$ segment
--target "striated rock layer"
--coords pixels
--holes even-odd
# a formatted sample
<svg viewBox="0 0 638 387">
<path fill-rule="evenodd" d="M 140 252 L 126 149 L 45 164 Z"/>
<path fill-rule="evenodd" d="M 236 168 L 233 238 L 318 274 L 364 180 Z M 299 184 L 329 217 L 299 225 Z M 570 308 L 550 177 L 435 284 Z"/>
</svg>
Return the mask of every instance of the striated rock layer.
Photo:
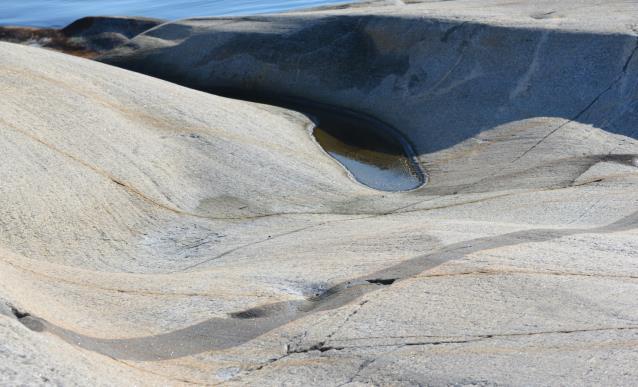
<svg viewBox="0 0 638 387">
<path fill-rule="evenodd" d="M 1 42 L 0 46 L 0 194 L 0 384 L 120 385 L 125 384 L 348 385 L 635 384 L 638 379 L 638 166 L 638 43 L 635 5 L 625 2 L 484 2 L 456 1 L 394 5 L 379 4 L 258 17 L 187 20 L 164 24 L 143 33 L 99 60 L 175 83 L 63 54 Z M 281 108 L 219 97 L 178 84 L 206 91 L 238 91 L 246 95 L 295 97 L 365 113 L 392 125 L 409 140 L 429 178 L 427 186 L 409 192 L 383 193 L 359 184 L 311 138 L 313 122 L 303 114 Z"/>
</svg>

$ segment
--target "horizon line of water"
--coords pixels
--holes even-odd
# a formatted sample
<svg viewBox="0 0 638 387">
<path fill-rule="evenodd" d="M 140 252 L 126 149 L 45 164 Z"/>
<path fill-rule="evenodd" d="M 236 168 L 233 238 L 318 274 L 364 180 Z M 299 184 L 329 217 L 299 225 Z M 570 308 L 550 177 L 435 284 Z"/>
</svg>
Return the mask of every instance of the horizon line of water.
<svg viewBox="0 0 638 387">
<path fill-rule="evenodd" d="M 256 14 L 273 13 L 329 5 L 335 5 L 355 2 L 356 0 L 205 0 L 31 0 L 5 0 L 0 15 L 0 25 L 6 25 L 61 28 L 82 17 L 89 16 L 137 16 L 173 20 L 193 17 L 216 16 L 235 16 Z"/>
</svg>

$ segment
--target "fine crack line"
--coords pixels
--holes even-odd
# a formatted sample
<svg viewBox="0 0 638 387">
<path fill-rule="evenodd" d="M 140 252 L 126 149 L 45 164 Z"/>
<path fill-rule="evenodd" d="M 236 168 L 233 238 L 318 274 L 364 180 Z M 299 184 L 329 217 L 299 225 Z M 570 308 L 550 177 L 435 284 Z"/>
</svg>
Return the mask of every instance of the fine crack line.
<svg viewBox="0 0 638 387">
<path fill-rule="evenodd" d="M 570 225 L 575 223 L 579 221 L 589 214 L 595 207 L 597 207 L 599 203 L 604 199 L 600 198 L 593 203 L 576 218 L 572 220 L 572 221 L 565 224 L 566 225 Z"/>
<path fill-rule="evenodd" d="M 233 248 L 215 256 L 190 265 L 186 267 L 172 272 L 172 273 L 183 272 L 197 267 L 210 262 L 216 260 L 220 259 L 239 250 L 267 242 L 274 239 L 290 235 L 307 230 L 308 229 L 321 226 L 330 223 L 328 222 L 320 222 L 322 223 L 306 226 L 279 234 L 255 241 Z M 362 219 L 360 218 L 352 218 L 355 219 Z"/>
<path fill-rule="evenodd" d="M 17 132 L 32 140 L 42 145 L 56 153 L 77 163 L 85 167 L 116 185 L 137 196 L 141 199 L 153 205 L 176 214 L 184 216 L 188 216 L 202 219 L 221 220 L 252 220 L 270 217 L 293 215 L 358 215 L 356 214 L 345 214 L 326 212 L 282 212 L 249 216 L 229 217 L 218 217 L 198 214 L 182 210 L 162 203 L 148 196 L 143 192 L 107 171 L 95 166 L 80 158 L 64 150 L 25 130 L 18 128 L 0 117 L 0 122 Z M 369 214 L 360 214 L 363 215 L 371 215 Z"/>
<path fill-rule="evenodd" d="M 87 283 L 83 283 L 52 275 L 51 275 L 24 267 L 14 262 L 3 257 L 0 257 L 0 261 L 9 265 L 15 268 L 39 277 L 45 278 L 56 283 L 62 282 L 73 286 L 77 286 L 100 291 L 121 293 L 126 294 L 130 294 L 153 297 L 186 297 L 184 298 L 195 297 L 220 298 L 219 294 L 199 292 L 179 293 L 181 292 L 169 292 L 151 291 L 100 286 L 92 285 Z M 272 299 L 269 295 L 254 294 L 249 294 L 251 297 Z M 236 296 L 242 294 L 234 294 Z"/>
<path fill-rule="evenodd" d="M 576 235 L 584 233 L 611 233 L 635 229 L 638 219 L 638 211 L 610 224 L 598 227 L 556 230 L 552 229 L 537 229 L 518 231 L 500 235 L 479 238 L 450 245 L 445 248 L 429 254 L 415 256 L 399 264 L 391 266 L 371 274 L 361 279 L 354 278 L 336 285 L 329 289 L 326 299 L 330 301 L 327 305 L 317 304 L 301 313 L 296 313 L 283 319 L 269 320 L 274 325 L 266 325 L 263 330 L 258 329 L 255 336 L 249 336 L 244 339 L 240 337 L 230 345 L 236 346 L 283 325 L 304 317 L 318 311 L 336 309 L 374 290 L 368 284 L 368 288 L 357 287 L 358 281 L 364 281 L 368 278 L 384 278 L 407 279 L 452 260 L 457 260 L 470 254 L 498 247 L 521 245 L 521 243 L 550 241 L 565 236 Z M 164 334 L 145 338 L 123 339 L 112 340 L 115 351 L 122 350 L 126 357 L 146 359 L 144 356 L 127 354 L 127 351 L 145 351 L 149 348 L 143 342 L 150 340 L 160 341 L 166 337 L 175 333 L 171 332 Z M 92 347 L 92 343 L 101 344 L 101 339 L 83 336 L 48 323 L 46 325 L 55 328 L 52 332 L 66 341 L 84 348 L 102 353 L 99 348 Z M 186 352 L 175 355 L 171 352 L 164 356 L 169 359 L 216 349 L 220 349 L 215 345 L 190 349 Z M 322 353 L 339 347 L 327 346 L 322 342 L 307 348 L 296 349 L 291 352 L 289 347 L 287 352 L 299 353 L 317 350 Z M 198 327 L 202 324 L 195 325 L 175 331 L 181 334 L 197 332 Z M 232 337 L 238 334 L 235 328 L 227 329 L 221 328 L 219 334 Z M 224 319 L 213 319 L 208 321 L 214 327 L 216 323 L 228 321 Z M 86 342 L 77 342 L 76 337 L 82 337 Z M 330 295 L 338 295 L 336 299 L 330 299 Z M 238 326 L 243 330 L 247 327 Z M 348 284 L 353 284 L 353 286 L 344 286 Z"/>
<path fill-rule="evenodd" d="M 503 275 L 514 274 L 535 275 L 562 276 L 585 277 L 595 278 L 618 279 L 624 279 L 631 280 L 638 279 L 638 275 L 618 275 L 614 274 L 569 272 L 549 271 L 519 270 L 491 270 L 488 269 L 484 270 L 450 273 L 440 273 L 426 274 L 414 276 L 413 278 L 431 278 L 464 276 L 481 275 Z"/>
<path fill-rule="evenodd" d="M 286 345 L 286 351 L 283 355 L 269 360 L 256 367 L 251 369 L 245 374 L 240 377 L 248 376 L 247 375 L 261 370 L 268 366 L 269 366 L 294 354 L 308 353 L 314 351 L 324 352 L 333 348 L 325 346 L 326 342 L 338 332 L 353 316 L 357 314 L 362 307 L 369 301 L 365 300 L 360 302 L 357 308 L 348 315 L 344 320 L 334 331 L 327 335 L 325 340 L 316 343 L 310 346 L 297 347 L 293 348 L 289 345 Z M 355 376 L 364 368 L 362 367 Z"/>
<path fill-rule="evenodd" d="M 619 79 L 616 79 L 601 93 L 595 97 L 595 99 L 591 102 L 582 110 L 571 119 L 566 120 L 565 122 L 549 132 L 538 141 L 532 146 L 519 156 L 511 162 L 516 162 L 525 156 L 553 134 L 567 125 L 577 120 L 599 100 L 604 94 L 608 92 Z"/>
<path fill-rule="evenodd" d="M 339 340 L 338 342 L 345 341 L 380 339 L 384 339 L 388 338 L 393 339 L 412 339 L 421 337 L 428 338 L 440 338 L 437 340 L 427 340 L 402 343 L 378 344 L 339 346 L 334 346 L 319 348 L 317 350 L 324 352 L 328 350 L 335 350 L 339 351 L 343 350 L 363 348 L 390 347 L 402 347 L 453 344 L 462 344 L 489 340 L 497 338 L 506 338 L 529 337 L 557 334 L 573 334 L 594 332 L 627 331 L 638 330 L 638 325 L 631 325 L 629 326 L 607 327 L 577 329 L 563 329 L 548 331 L 522 332 L 485 334 L 479 335 L 457 336 L 401 336 L 371 337 L 351 338 Z"/>
<path fill-rule="evenodd" d="M 597 103 L 600 98 L 614 87 L 626 74 L 628 67 L 634 56 L 638 50 L 638 40 L 634 48 L 623 65 L 621 73 L 611 82 L 609 86 L 595 97 L 588 105 L 572 118 L 552 130 L 522 154 L 513 160 L 512 163 L 518 161 L 529 153 L 549 137 L 565 126 L 577 120 L 590 109 L 593 105 Z"/>
<path fill-rule="evenodd" d="M 336 223 L 369 219 L 392 215 L 397 215 L 438 210 L 479 203 L 511 196 L 537 192 L 547 192 L 564 189 L 583 186 L 600 182 L 605 179 L 600 178 L 594 180 L 585 182 L 541 189 L 533 189 L 494 195 L 473 200 L 469 200 L 457 203 L 426 208 L 420 208 L 409 210 L 405 210 L 410 207 L 441 198 L 439 197 L 431 198 L 387 211 L 382 213 L 374 214 L 353 214 L 354 217 L 343 219 L 330 220 L 289 231 L 233 248 L 222 253 L 186 267 L 168 273 L 176 273 L 183 272 L 213 261 L 219 259 L 243 249 L 297 233 L 310 229 Z M 298 215 L 302 213 L 290 213 L 289 215 Z M 316 215 L 329 215 L 316 213 Z M 344 214 L 334 214 L 338 216 Z"/>
<path fill-rule="evenodd" d="M 117 177 L 106 171 L 94 166 L 78 157 L 75 156 L 68 152 L 63 150 L 39 137 L 25 130 L 18 128 L 1 118 L 0 121 L 15 131 L 36 142 L 42 145 L 56 153 L 85 167 L 110 181 L 116 185 L 121 187 L 129 192 L 134 194 L 143 200 L 151 204 L 166 210 L 182 215 L 187 215 L 202 218 L 203 216 L 191 213 L 163 204 L 148 196 L 136 188 L 131 186 Z"/>
<path fill-rule="evenodd" d="M 363 301 L 358 304 L 358 305 L 344 320 L 334 331 L 327 335 L 324 341 L 328 341 L 345 326 L 350 320 L 353 317 L 361 310 L 363 306 L 369 302 L 368 300 L 363 300 Z"/>
<path fill-rule="evenodd" d="M 377 360 L 375 359 L 365 359 L 359 366 L 353 376 L 349 378 L 349 380 L 345 382 L 338 385 L 337 387 L 341 387 L 353 382 L 363 371 L 373 363 Z"/>
<path fill-rule="evenodd" d="M 204 383 L 199 382 L 181 378 L 175 378 L 159 373 L 140 367 L 131 364 L 125 361 L 116 358 L 111 356 L 105 356 L 115 362 L 124 366 L 140 372 L 159 377 L 175 382 L 183 383 L 191 385 L 200 386 Z"/>
<path fill-rule="evenodd" d="M 414 346 L 435 346 L 455 344 L 466 344 L 490 340 L 498 338 L 506 338 L 529 337 L 556 334 L 574 334 L 592 332 L 625 331 L 638 330 L 638 325 L 633 326 L 606 327 L 583 329 L 565 329 L 550 331 L 524 332 L 518 333 L 490 334 L 470 336 L 394 336 L 351 338 L 339 340 L 339 342 L 344 341 L 379 339 L 384 339 L 388 338 L 392 339 L 425 338 L 440 338 L 437 340 L 419 341 L 403 343 L 338 346 L 326 346 L 324 342 L 319 342 L 312 346 L 291 351 L 288 351 L 283 355 L 277 358 L 271 359 L 267 362 L 248 371 L 252 373 L 260 370 L 294 354 L 317 352 L 323 353 L 331 350 L 338 351 L 351 349 L 397 347 L 397 349 Z M 362 362 L 358 369 L 350 380 L 344 384 L 352 382 L 363 370 L 371 365 L 377 359 L 367 359 Z M 241 376 L 246 376 L 249 374 L 245 374 Z"/>
<path fill-rule="evenodd" d="M 253 368 L 247 369 L 244 374 L 238 376 L 232 379 L 240 379 L 247 376 L 259 371 L 276 363 L 294 354 L 307 353 L 313 351 L 321 351 L 325 343 L 324 342 L 320 342 L 308 347 L 304 347 L 292 349 L 287 345 L 285 353 L 278 357 L 273 358 L 269 359 L 265 362 Z"/>
</svg>

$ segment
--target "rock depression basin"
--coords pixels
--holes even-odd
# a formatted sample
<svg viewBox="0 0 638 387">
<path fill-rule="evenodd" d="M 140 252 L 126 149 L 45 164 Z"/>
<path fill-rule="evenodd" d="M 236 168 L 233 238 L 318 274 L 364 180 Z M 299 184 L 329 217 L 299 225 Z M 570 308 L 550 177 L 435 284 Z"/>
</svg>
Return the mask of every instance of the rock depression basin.
<svg viewBox="0 0 638 387">
<path fill-rule="evenodd" d="M 260 17 L 192 19 L 158 25 L 93 61 L 32 47 L 0 42 L 0 384 L 123 385 L 354 385 L 636 384 L 638 375 L 638 65 L 635 2 L 420 2 L 397 5 L 378 3 Z M 286 95 L 365 114 L 393 127 L 412 145 L 415 163 L 428 173 L 428 184 L 406 192 L 383 192 L 358 183 L 312 138 L 313 117 L 291 109 L 221 97 L 210 92 L 225 90 Z"/>
</svg>

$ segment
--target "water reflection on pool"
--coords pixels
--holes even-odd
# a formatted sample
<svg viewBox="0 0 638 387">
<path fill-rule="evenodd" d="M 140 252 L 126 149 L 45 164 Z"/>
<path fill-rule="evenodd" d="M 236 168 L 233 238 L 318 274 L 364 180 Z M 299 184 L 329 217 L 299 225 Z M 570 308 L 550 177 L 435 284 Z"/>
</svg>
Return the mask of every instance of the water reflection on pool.
<svg viewBox="0 0 638 387">
<path fill-rule="evenodd" d="M 342 116 L 335 112 L 323 112 L 318 114 L 314 111 L 318 124 L 313 133 L 317 141 L 327 153 L 341 163 L 357 181 L 372 188 L 385 191 L 404 191 L 417 188 L 424 183 L 425 177 L 415 161 L 411 150 L 405 140 L 399 138 L 399 134 L 391 132 L 389 128 L 374 127 L 375 123 L 370 120 L 365 120 L 346 114 Z"/>
</svg>

